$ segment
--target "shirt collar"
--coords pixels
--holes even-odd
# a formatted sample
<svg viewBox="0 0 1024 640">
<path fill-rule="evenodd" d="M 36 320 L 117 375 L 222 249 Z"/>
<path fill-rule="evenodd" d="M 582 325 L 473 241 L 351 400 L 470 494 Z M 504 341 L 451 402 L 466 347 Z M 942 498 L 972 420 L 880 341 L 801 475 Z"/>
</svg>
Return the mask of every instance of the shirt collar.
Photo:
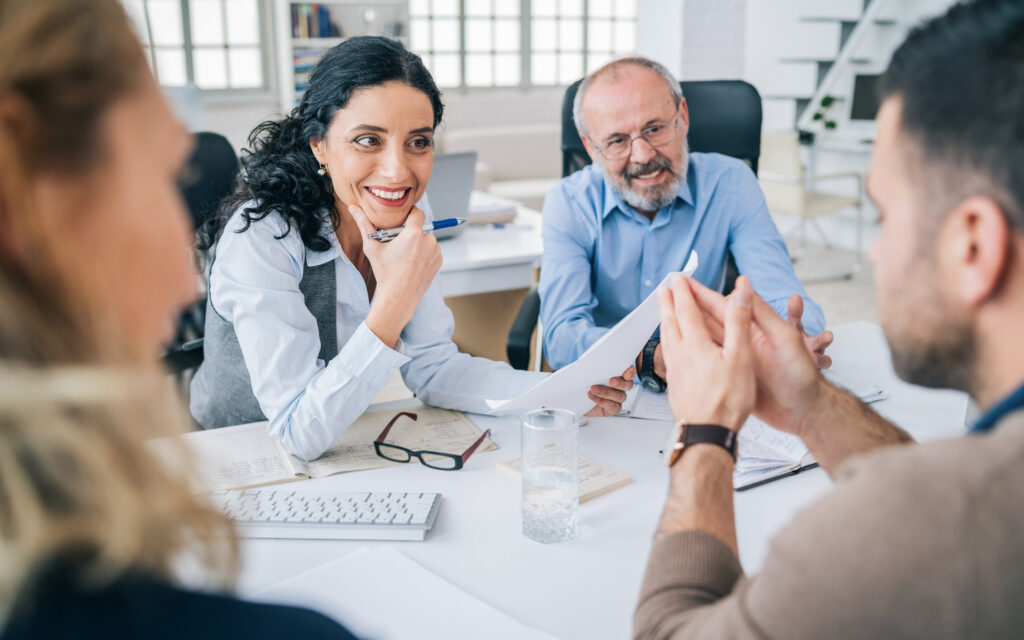
<svg viewBox="0 0 1024 640">
<path fill-rule="evenodd" d="M 624 213 L 634 211 L 621 197 L 612 186 L 611 182 L 600 167 L 594 167 L 601 174 L 604 187 L 604 209 L 602 213 L 602 220 L 607 218 L 611 213 L 617 209 Z M 692 156 L 688 161 L 686 178 L 679 191 L 676 200 L 680 200 L 693 207 L 695 200 L 692 188 L 695 177 Z"/>
<path fill-rule="evenodd" d="M 971 433 L 981 433 L 992 430 L 1001 420 L 1011 413 L 1020 410 L 1024 410 L 1024 383 L 1013 392 L 987 411 L 971 428 Z"/>
<path fill-rule="evenodd" d="M 320 212 L 322 223 L 321 230 L 321 234 L 327 239 L 330 246 L 327 250 L 320 252 L 312 251 L 307 248 L 305 259 L 308 266 L 313 267 L 325 264 L 343 256 L 343 252 L 332 223 L 326 209 L 322 209 Z M 292 232 L 297 232 L 293 228 Z"/>
</svg>

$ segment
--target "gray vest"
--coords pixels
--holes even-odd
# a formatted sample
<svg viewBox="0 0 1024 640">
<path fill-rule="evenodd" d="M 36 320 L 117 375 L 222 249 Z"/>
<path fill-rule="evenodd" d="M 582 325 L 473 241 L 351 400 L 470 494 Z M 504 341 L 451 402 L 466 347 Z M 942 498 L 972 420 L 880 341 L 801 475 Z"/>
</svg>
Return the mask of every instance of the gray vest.
<svg viewBox="0 0 1024 640">
<path fill-rule="evenodd" d="M 217 312 L 208 293 L 205 319 L 204 360 L 192 380 L 190 390 L 190 409 L 195 420 L 204 428 L 208 429 L 259 421 L 267 419 L 253 393 L 251 381 L 233 325 Z M 337 293 L 335 263 L 331 262 L 313 267 L 306 265 L 299 287 L 304 296 L 305 304 L 316 320 L 321 345 L 318 357 L 328 363 L 338 352 L 336 318 Z"/>
</svg>

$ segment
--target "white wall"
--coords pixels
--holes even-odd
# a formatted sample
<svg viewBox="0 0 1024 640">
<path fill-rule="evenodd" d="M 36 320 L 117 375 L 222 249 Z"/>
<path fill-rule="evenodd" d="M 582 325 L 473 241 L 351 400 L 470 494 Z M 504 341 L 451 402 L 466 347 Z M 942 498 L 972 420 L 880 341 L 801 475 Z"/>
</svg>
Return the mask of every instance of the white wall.
<svg viewBox="0 0 1024 640">
<path fill-rule="evenodd" d="M 680 78 L 684 80 L 702 80 L 735 79 L 744 77 L 747 28 L 746 18 L 747 10 L 747 0 L 685 0 L 682 36 L 682 60 Z"/>
</svg>

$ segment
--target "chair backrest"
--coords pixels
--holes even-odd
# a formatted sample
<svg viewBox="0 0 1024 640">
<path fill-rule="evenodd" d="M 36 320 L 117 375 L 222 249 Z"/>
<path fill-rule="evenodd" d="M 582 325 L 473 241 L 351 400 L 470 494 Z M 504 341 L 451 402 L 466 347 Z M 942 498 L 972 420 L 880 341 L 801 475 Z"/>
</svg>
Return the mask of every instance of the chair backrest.
<svg viewBox="0 0 1024 640">
<path fill-rule="evenodd" d="M 237 155 L 228 140 L 222 135 L 210 132 L 202 132 L 195 135 L 195 148 L 187 164 L 185 182 L 182 186 L 182 194 L 190 213 L 194 227 L 199 228 L 209 217 L 215 213 L 221 202 L 231 191 L 240 167 Z M 205 327 L 205 299 L 182 312 L 175 336 L 164 355 L 164 362 L 169 371 L 174 374 L 184 386 L 184 373 L 198 367 L 203 358 L 202 339 Z"/>
<path fill-rule="evenodd" d="M 698 152 L 716 152 L 743 160 L 757 173 L 761 149 L 762 103 L 758 91 L 748 82 L 737 80 L 717 80 L 713 81 L 685 81 L 680 84 L 689 109 L 690 127 L 688 138 L 690 150 Z M 573 118 L 573 104 L 581 79 L 567 88 L 562 107 L 562 140 L 563 178 L 591 163 L 576 128 Z"/>
<path fill-rule="evenodd" d="M 800 145 L 797 131 L 773 131 L 764 133 L 762 137 L 762 152 L 760 164 L 761 171 L 788 178 L 799 179 L 803 177 L 803 168 L 800 158 Z"/>
<path fill-rule="evenodd" d="M 239 160 L 229 141 L 222 135 L 210 132 L 200 132 L 195 135 L 195 148 L 187 164 L 186 184 L 182 186 L 182 193 L 191 214 L 194 225 L 197 229 L 214 213 L 221 202 L 230 192 L 239 170 Z"/>
</svg>

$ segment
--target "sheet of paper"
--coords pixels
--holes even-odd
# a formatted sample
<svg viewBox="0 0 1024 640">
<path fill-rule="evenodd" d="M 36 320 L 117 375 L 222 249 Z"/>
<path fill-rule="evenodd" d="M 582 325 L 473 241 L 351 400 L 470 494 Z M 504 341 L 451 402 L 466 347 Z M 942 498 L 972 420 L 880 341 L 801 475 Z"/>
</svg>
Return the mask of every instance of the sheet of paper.
<svg viewBox="0 0 1024 640">
<path fill-rule="evenodd" d="M 578 459 L 578 494 L 580 503 L 584 502 L 617 489 L 630 483 L 632 479 L 626 474 L 585 457 L 581 456 Z M 496 463 L 497 468 L 514 478 L 521 478 L 521 458 Z"/>
<path fill-rule="evenodd" d="M 652 391 L 638 383 L 639 391 L 630 412 L 631 417 L 642 419 L 674 422 L 674 417 L 672 413 L 667 394 Z"/>
<path fill-rule="evenodd" d="M 427 450 L 461 454 L 482 434 L 481 430 L 461 412 L 444 410 L 431 407 L 418 407 L 409 411 L 417 415 L 417 421 L 401 417 L 388 434 L 387 441 L 414 450 Z M 400 410 L 390 410 L 365 413 L 344 431 L 322 456 L 311 462 L 294 462 L 303 466 L 306 473 L 315 478 L 338 473 L 384 467 L 402 463 L 392 462 L 377 456 L 373 443 L 388 423 Z M 478 451 L 483 451 L 498 448 L 494 442 L 488 438 Z"/>
<path fill-rule="evenodd" d="M 468 594 L 424 568 L 391 546 L 382 546 L 371 550 L 361 550 L 265 589 L 250 597 L 254 601 L 285 604 L 311 608 L 340 622 L 358 637 L 388 640 L 411 638 L 444 638 L 452 640 L 553 640 L 552 636 L 529 627 Z"/>
<path fill-rule="evenodd" d="M 267 422 L 249 424 L 187 433 L 180 437 L 195 454 L 201 487 L 207 490 L 223 490 L 258 486 L 297 479 L 296 469 L 290 466 L 287 456 L 272 437 L 266 432 Z M 157 449 L 173 445 L 170 438 L 163 438 L 150 442 Z"/>
<path fill-rule="evenodd" d="M 739 435 L 739 449 L 742 461 L 743 452 L 748 450 L 753 458 L 769 458 L 773 457 L 783 462 L 793 462 L 800 461 L 808 452 L 806 445 L 796 436 L 773 428 L 758 419 L 751 416 L 740 430 Z"/>
<path fill-rule="evenodd" d="M 596 384 L 607 384 L 608 380 L 622 374 L 634 361 L 660 322 L 656 288 L 640 305 L 607 332 L 573 363 L 559 370 L 519 396 L 509 400 L 487 400 L 493 412 L 535 409 L 543 407 L 564 408 L 583 416 L 594 404 L 587 395 L 590 387 Z M 691 252 L 688 262 L 681 274 L 685 276 L 692 276 L 698 265 L 697 252 Z M 663 283 L 674 275 L 669 273 Z"/>
<path fill-rule="evenodd" d="M 888 394 L 882 389 L 876 385 L 868 381 L 857 379 L 854 376 L 831 369 L 827 369 L 822 372 L 831 383 L 844 389 L 864 402 L 868 404 L 889 398 Z"/>
</svg>

